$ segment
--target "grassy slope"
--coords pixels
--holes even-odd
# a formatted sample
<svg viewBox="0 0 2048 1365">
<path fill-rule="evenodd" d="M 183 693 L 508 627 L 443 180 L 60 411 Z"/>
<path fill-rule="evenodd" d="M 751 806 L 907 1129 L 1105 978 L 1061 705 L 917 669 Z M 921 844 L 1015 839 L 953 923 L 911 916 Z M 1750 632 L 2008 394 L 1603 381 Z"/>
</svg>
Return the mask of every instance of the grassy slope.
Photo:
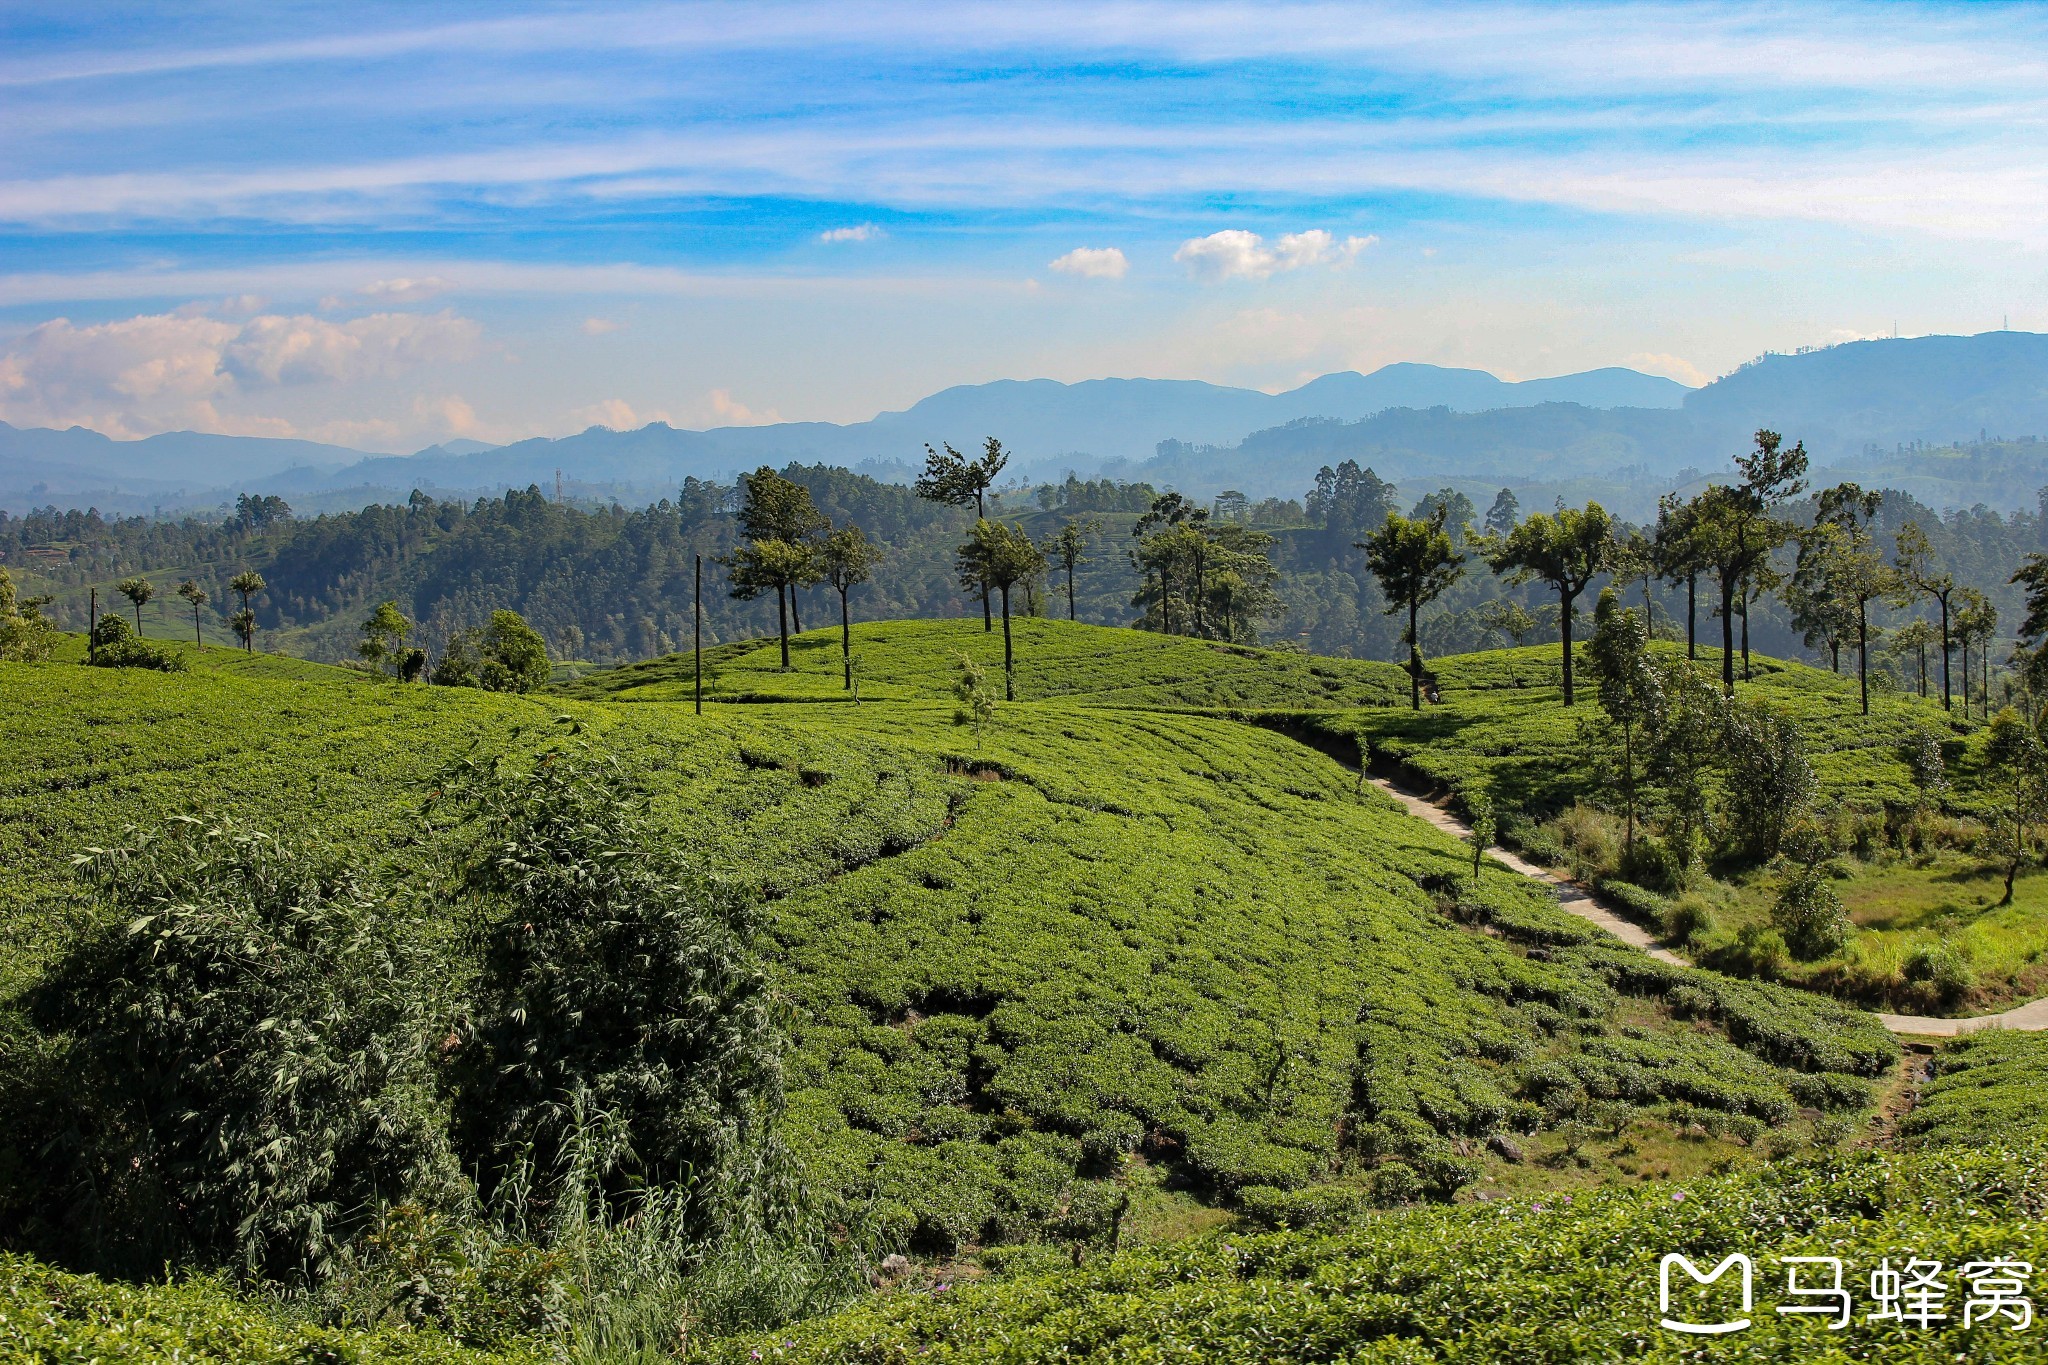
<svg viewBox="0 0 2048 1365">
<path fill-rule="evenodd" d="M 1406 674 L 1393 665 L 1201 642 L 1124 629 L 1026 618 L 1012 620 L 1019 699 L 1057 699 L 1106 706 L 1169 707 L 1244 707 L 1379 706 L 1407 697 Z M 999 685 L 1003 645 L 1000 627 L 985 633 L 978 619 L 856 624 L 852 644 L 862 663 L 862 697 L 877 700 L 949 699 L 962 653 L 985 665 Z M 835 627 L 792 637 L 790 673 L 782 673 L 776 640 L 742 642 L 705 651 L 705 695 L 736 700 L 823 700 L 844 698 L 840 631 Z M 592 675 L 560 689 L 567 695 L 620 700 L 689 700 L 692 690 L 692 656 L 678 654 Z"/>
</svg>

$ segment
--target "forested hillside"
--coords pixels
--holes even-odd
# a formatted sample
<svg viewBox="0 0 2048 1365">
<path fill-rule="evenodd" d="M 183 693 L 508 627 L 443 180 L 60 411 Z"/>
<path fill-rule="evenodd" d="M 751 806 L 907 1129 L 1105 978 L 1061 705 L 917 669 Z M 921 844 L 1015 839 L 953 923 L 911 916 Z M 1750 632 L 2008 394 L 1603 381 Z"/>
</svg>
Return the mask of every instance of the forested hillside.
<svg viewBox="0 0 2048 1365">
<path fill-rule="evenodd" d="M 409 504 L 299 519 L 275 499 L 246 498 L 222 519 L 169 521 L 51 512 L 0 518 L 0 559 L 30 591 L 54 592 L 56 620 L 83 630 L 90 584 L 111 609 L 120 579 L 145 574 L 160 588 L 142 623 L 146 635 L 189 639 L 193 622 L 169 590 L 187 576 L 206 590 L 213 606 L 199 613 L 202 634 L 225 643 L 229 580 L 246 569 L 261 572 L 269 588 L 250 603 L 266 645 L 333 662 L 354 657 L 360 621 L 386 598 L 419 626 L 418 642 L 437 654 L 455 631 L 484 623 L 494 609 L 516 609 L 540 631 L 557 657 L 606 663 L 657 657 L 692 641 L 693 556 L 705 557 L 705 642 L 713 644 L 774 633 L 773 599 L 735 600 L 722 562 L 736 547 L 736 489 L 692 480 L 672 499 L 638 509 L 560 505 L 536 489 L 463 504 L 415 496 Z M 1422 513 L 1440 503 L 1470 567 L 1421 617 L 1423 653 L 1434 656 L 1557 637 L 1554 604 L 1541 584 L 1514 586 L 1485 571 L 1462 529 L 1482 530 L 1502 509 L 1494 496 L 1442 491 L 1414 502 L 1368 467 L 1371 451 L 1308 472 L 1297 499 L 1219 499 L 1202 507 L 1218 526 L 1239 525 L 1269 536 L 1276 610 L 1253 623 L 1257 640 L 1336 657 L 1399 660 L 1401 630 L 1357 545 L 1394 511 Z M 855 620 L 955 616 L 979 607 L 960 587 L 954 559 L 973 514 L 919 498 L 913 490 L 830 467 L 789 467 L 833 525 L 861 527 L 885 558 L 849 596 Z M 1132 531 L 1159 495 L 1150 484 L 1075 480 L 991 494 L 990 512 L 1043 540 L 1070 523 L 1081 528 L 1085 552 L 1073 575 L 1078 619 L 1112 626 L 1143 621 Z M 1933 560 L 1960 583 L 1982 591 L 2007 623 L 2023 615 L 2009 575 L 2025 554 L 2044 547 L 2041 517 L 1976 509 L 1941 514 L 1896 491 L 1885 496 L 1870 529 L 1887 555 L 1908 520 L 1928 532 Z M 1762 594 L 1748 609 L 1748 628 L 1758 651 L 1797 658 L 1807 647 L 1778 594 Z M 1875 669 L 1888 686 L 1912 685 L 1922 656 L 1888 645 L 1886 629 L 1911 617 L 1877 600 Z M 1624 586 L 1635 602 L 1649 596 L 1659 634 L 1684 634 L 1684 589 L 1639 571 Z M 1065 615 L 1065 574 L 1052 568 L 1018 592 L 1018 614 Z M 816 625 L 837 617 L 838 599 L 826 585 L 798 587 L 797 624 Z M 1528 629 L 1510 636 L 1488 603 L 1515 603 L 1531 613 Z M 1814 505 L 1805 499 L 1783 509 L 1795 521 L 1811 521 Z M 1710 634 L 1712 602 L 1702 597 L 1694 624 Z"/>
</svg>

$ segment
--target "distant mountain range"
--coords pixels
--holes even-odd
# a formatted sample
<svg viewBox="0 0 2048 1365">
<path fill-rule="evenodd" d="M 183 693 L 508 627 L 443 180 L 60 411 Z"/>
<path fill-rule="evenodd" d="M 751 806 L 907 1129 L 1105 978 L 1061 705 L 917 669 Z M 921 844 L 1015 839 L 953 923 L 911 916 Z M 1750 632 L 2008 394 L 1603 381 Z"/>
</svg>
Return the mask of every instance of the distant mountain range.
<svg viewBox="0 0 2048 1365">
<path fill-rule="evenodd" d="M 2048 335 L 1999 332 L 1852 343 L 1805 354 L 1769 356 L 1701 389 L 1619 367 L 1511 384 L 1483 371 L 1408 364 L 1324 376 L 1283 394 L 1175 380 L 1011 381 L 956 387 L 860 424 L 794 423 L 685 432 L 659 423 L 626 433 L 595 427 L 576 435 L 495 446 L 455 440 L 406 456 L 383 456 L 310 442 L 178 433 L 120 442 L 86 430 L 21 430 L 0 423 L 0 507 L 55 503 L 125 509 L 209 505 L 237 491 L 277 492 L 301 507 L 339 506 L 427 491 L 474 492 L 565 479 L 578 491 L 657 497 L 690 475 L 728 480 L 737 469 L 796 461 L 868 468 L 879 477 L 908 477 L 929 441 L 971 449 L 995 433 L 1017 454 L 1011 470 L 1026 479 L 1109 472 L 1204 493 L 1235 486 L 1254 496 L 1301 493 L 1318 464 L 1353 457 L 1391 478 L 1464 477 L 1513 483 L 1593 477 L 1669 478 L 1685 468 L 1720 469 L 1759 425 L 1802 439 L 1821 462 L 1865 461 L 1902 445 L 2048 433 Z"/>
</svg>

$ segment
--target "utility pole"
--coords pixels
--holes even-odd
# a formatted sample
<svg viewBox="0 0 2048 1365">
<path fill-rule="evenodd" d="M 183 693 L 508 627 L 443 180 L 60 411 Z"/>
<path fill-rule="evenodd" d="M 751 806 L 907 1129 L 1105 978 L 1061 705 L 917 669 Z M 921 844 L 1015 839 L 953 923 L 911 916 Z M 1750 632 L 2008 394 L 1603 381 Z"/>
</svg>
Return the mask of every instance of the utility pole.
<svg viewBox="0 0 2048 1365">
<path fill-rule="evenodd" d="M 88 648 L 89 663 L 96 663 L 97 588 L 90 588 Z"/>
<path fill-rule="evenodd" d="M 701 659 L 702 613 L 701 598 L 702 576 L 702 555 L 694 556 L 695 578 L 694 621 L 694 694 L 695 714 L 702 716 L 702 680 Z"/>
</svg>

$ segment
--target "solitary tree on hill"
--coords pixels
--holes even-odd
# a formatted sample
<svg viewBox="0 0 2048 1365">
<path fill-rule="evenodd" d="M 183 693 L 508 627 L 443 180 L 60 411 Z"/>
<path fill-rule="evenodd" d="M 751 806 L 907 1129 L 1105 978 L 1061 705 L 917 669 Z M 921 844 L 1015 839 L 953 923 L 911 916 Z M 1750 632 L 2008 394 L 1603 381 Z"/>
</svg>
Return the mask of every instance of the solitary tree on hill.
<svg viewBox="0 0 2048 1365">
<path fill-rule="evenodd" d="M 1662 720 L 1663 682 L 1649 652 L 1649 632 L 1644 620 L 1632 610 L 1624 609 L 1616 592 L 1611 588 L 1602 591 L 1595 608 L 1595 629 L 1588 648 L 1588 666 L 1595 678 L 1599 703 L 1606 714 L 1611 743 L 1606 746 L 1606 764 L 1612 772 L 1625 807 L 1625 851 L 1634 852 L 1647 750 Z"/>
<path fill-rule="evenodd" d="M 1458 579 L 1464 562 L 1445 527 L 1448 507 L 1439 500 L 1422 519 L 1390 513 L 1381 528 L 1356 546 L 1367 551 L 1367 561 L 1387 601 L 1387 614 L 1406 610 L 1407 624 L 1403 637 L 1408 646 L 1407 668 L 1411 679 L 1411 708 L 1419 711 L 1423 668 L 1418 629 L 1419 607 L 1435 600 Z"/>
<path fill-rule="evenodd" d="M 1938 607 L 1943 701 L 1945 710 L 1953 710 L 1950 668 L 1953 647 L 1952 602 L 1958 586 L 1952 574 L 1938 568 L 1933 545 L 1925 530 L 1916 521 L 1907 521 L 1897 532 L 1894 565 L 1905 583 L 1935 603 Z"/>
<path fill-rule="evenodd" d="M 141 608 L 155 597 L 155 589 L 150 580 L 144 577 L 137 576 L 123 579 L 116 585 L 119 592 L 131 601 L 135 615 L 137 636 L 142 634 Z"/>
<path fill-rule="evenodd" d="M 736 519 L 742 537 L 758 543 L 781 541 L 801 553 L 801 570 L 776 577 L 779 615 L 785 608 L 798 633 L 802 630 L 795 591 L 799 585 L 820 581 L 812 569 L 811 555 L 817 536 L 829 529 L 830 522 L 814 503 L 809 489 L 764 466 L 740 478 L 743 501 Z M 784 556 L 776 562 L 784 570 L 799 563 L 795 556 Z M 765 580 L 757 590 L 765 590 Z"/>
<path fill-rule="evenodd" d="M 1075 589 L 1075 568 L 1087 559 L 1086 551 L 1092 537 L 1101 531 L 1102 524 L 1098 518 L 1084 521 L 1070 521 L 1046 541 L 1043 547 L 1051 563 L 1058 565 L 1064 571 L 1070 622 L 1076 620 Z"/>
<path fill-rule="evenodd" d="M 1901 584 L 1897 572 L 1883 562 L 1869 529 L 1882 501 L 1882 493 L 1844 482 L 1820 494 L 1815 525 L 1802 535 L 1801 562 L 1823 597 L 1840 604 L 1845 612 L 1852 612 L 1858 652 L 1858 670 L 1862 714 L 1868 715 L 1868 604 L 1872 599 L 1895 593 Z"/>
<path fill-rule="evenodd" d="M 362 640 L 358 643 L 358 654 L 374 668 L 387 669 L 397 676 L 405 663 L 405 642 L 414 624 L 400 612 L 395 601 L 388 600 L 379 604 L 361 627 Z"/>
<path fill-rule="evenodd" d="M 1574 703 L 1572 627 L 1575 600 L 1605 567 L 1612 543 L 1613 520 L 1597 502 L 1589 502 L 1584 509 L 1561 508 L 1554 514 L 1537 513 L 1516 527 L 1505 540 L 1493 542 L 1488 558 L 1493 571 L 1506 574 L 1509 582 L 1516 585 L 1540 579 L 1557 592 L 1561 639 L 1563 703 L 1568 707 Z"/>
<path fill-rule="evenodd" d="M 1004 638 L 1005 700 L 1014 701 L 1014 659 L 1009 604 L 1010 590 L 1016 583 L 1046 571 L 1047 559 L 1034 541 L 1019 527 L 1010 527 L 983 518 L 978 520 L 968 540 L 957 548 L 956 568 L 963 587 L 979 582 L 994 587 L 1000 595 Z"/>
<path fill-rule="evenodd" d="M 244 645 L 246 651 L 253 652 L 253 643 L 256 627 L 256 622 L 251 602 L 253 596 L 264 591 L 267 585 L 262 575 L 254 570 L 245 570 L 230 580 L 230 588 L 240 595 L 242 605 L 240 610 L 231 620 L 231 626 Z"/>
<path fill-rule="evenodd" d="M 1989 720 L 1989 674 L 1991 646 L 1996 637 L 1999 615 L 1996 606 L 1981 592 L 1972 587 L 1958 591 L 1955 628 L 1962 645 L 1964 659 L 1963 676 L 1964 710 L 1967 717 L 1969 706 L 1969 658 L 1973 644 L 1978 655 L 1979 697 L 1985 720 Z"/>
<path fill-rule="evenodd" d="M 1699 577 L 1711 567 L 1707 558 L 1701 499 L 1683 500 L 1673 491 L 1660 499 L 1657 525 L 1651 542 L 1656 572 L 1673 586 L 1683 585 L 1686 592 L 1686 636 L 1688 661 L 1697 658 L 1697 590 Z"/>
<path fill-rule="evenodd" d="M 1510 488 L 1503 487 L 1497 494 L 1484 519 L 1483 531 L 1488 537 L 1502 538 L 1511 532 L 1520 521 L 1520 502 Z"/>
<path fill-rule="evenodd" d="M 842 659 L 845 691 L 853 689 L 853 664 L 850 643 L 850 614 L 848 595 L 852 587 L 869 579 L 873 569 L 883 558 L 881 550 L 871 543 L 858 526 L 849 526 L 829 532 L 818 549 L 818 563 L 825 579 L 839 595 L 842 609 Z"/>
<path fill-rule="evenodd" d="M 732 596 L 739 600 L 753 600 L 771 589 L 776 592 L 782 669 L 789 669 L 790 617 L 788 603 L 797 583 L 818 581 L 813 551 L 810 547 L 780 539 L 758 539 L 745 542 L 723 561 L 729 566 Z"/>
<path fill-rule="evenodd" d="M 947 506 L 975 508 L 977 521 L 987 518 L 985 495 L 1010 458 L 997 437 L 985 438 L 983 456 L 978 460 L 967 457 L 946 442 L 937 451 L 928 443 L 925 447 L 927 458 L 925 470 L 913 487 L 919 497 Z M 990 584 L 962 584 L 979 587 L 983 606 L 985 631 L 992 629 Z"/>
<path fill-rule="evenodd" d="M 1789 537 L 1793 528 L 1770 515 L 1779 504 L 1804 490 L 1808 458 L 1801 442 L 1785 449 L 1780 434 L 1764 429 L 1756 432 L 1754 449 L 1735 458 L 1742 479 L 1735 485 L 1712 485 L 1698 498 L 1700 554 L 1715 575 L 1719 592 L 1723 634 L 1722 674 L 1724 693 L 1733 696 L 1735 645 L 1734 630 L 1737 602 L 1743 603 L 1745 678 L 1748 674 L 1747 619 L 1746 605 L 1753 581 L 1768 571 L 1771 553 Z"/>
<path fill-rule="evenodd" d="M 195 643 L 199 649 L 204 650 L 203 638 L 201 631 L 200 611 L 210 600 L 209 594 L 192 579 L 188 578 L 181 583 L 177 590 L 178 595 L 189 604 L 192 610 L 195 630 Z"/>
</svg>

